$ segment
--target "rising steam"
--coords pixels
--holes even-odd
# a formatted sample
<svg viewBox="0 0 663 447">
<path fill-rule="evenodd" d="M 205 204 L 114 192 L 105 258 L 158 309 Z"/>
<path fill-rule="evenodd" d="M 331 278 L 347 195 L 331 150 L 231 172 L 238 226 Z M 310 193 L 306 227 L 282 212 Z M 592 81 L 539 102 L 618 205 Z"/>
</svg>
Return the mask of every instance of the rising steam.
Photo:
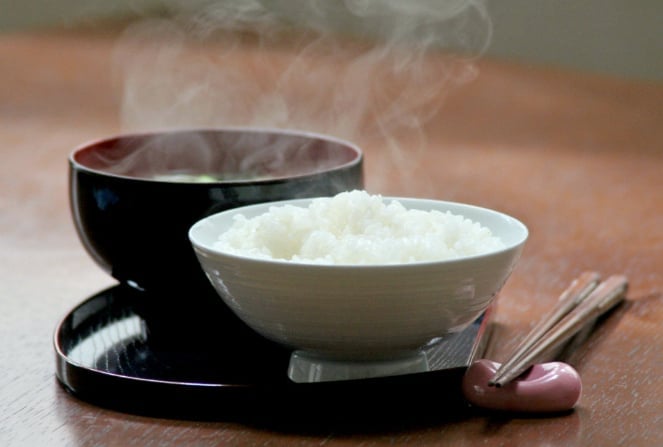
<svg viewBox="0 0 663 447">
<path fill-rule="evenodd" d="M 484 51 L 490 40 L 491 26 L 482 0 L 344 0 L 239 0 L 213 1 L 198 0 L 182 2 L 168 11 L 167 17 L 142 21 L 127 29 L 116 52 L 116 65 L 122 85 L 122 131 L 191 127 L 248 126 L 297 129 L 324 133 L 355 141 L 358 137 L 382 139 L 392 158 L 403 154 L 398 142 L 401 135 L 414 132 L 420 136 L 423 125 L 439 110 L 447 93 L 476 76 L 473 60 Z"/>
</svg>

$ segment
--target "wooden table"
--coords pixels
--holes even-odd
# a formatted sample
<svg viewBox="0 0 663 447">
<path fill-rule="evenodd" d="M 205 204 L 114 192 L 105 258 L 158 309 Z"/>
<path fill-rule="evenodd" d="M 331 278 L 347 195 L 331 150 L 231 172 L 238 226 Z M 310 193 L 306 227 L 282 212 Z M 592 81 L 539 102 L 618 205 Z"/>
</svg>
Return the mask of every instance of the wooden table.
<svg viewBox="0 0 663 447">
<path fill-rule="evenodd" d="M 578 407 L 568 414 L 537 418 L 508 415 L 478 414 L 458 420 L 361 430 L 361 422 L 352 431 L 330 430 L 318 433 L 253 426 L 237 422 L 168 420 L 121 413 L 94 406 L 69 395 L 55 380 L 52 336 L 56 323 L 75 305 L 92 294 L 115 283 L 92 262 L 77 239 L 69 214 L 67 192 L 67 156 L 73 147 L 86 140 L 150 126 L 264 124 L 241 114 L 200 117 L 174 109 L 170 117 L 157 118 L 147 113 L 145 122 L 136 122 L 140 112 L 127 110 L 114 60 L 133 60 L 151 48 L 125 40 L 119 52 L 117 27 L 107 30 L 68 30 L 0 36 L 0 410 L 0 445 L 402 445 L 643 446 L 663 445 L 663 341 L 661 337 L 663 272 L 663 85 L 622 80 L 531 67 L 484 59 L 475 62 L 476 79 L 444 87 L 435 98 L 441 108 L 423 125 L 387 138 L 368 125 L 376 116 L 371 114 L 357 129 L 316 127 L 350 136 L 365 150 L 367 189 L 379 193 L 430 197 L 488 206 L 518 216 L 532 232 L 521 261 L 501 293 L 497 315 L 498 331 L 488 351 L 495 360 L 502 360 L 523 333 L 548 309 L 564 286 L 584 269 L 626 274 L 630 281 L 627 304 L 616 310 L 568 360 L 581 372 L 584 388 Z M 276 73 L 294 53 L 287 45 L 261 49 L 243 41 L 223 62 L 268 91 Z M 343 61 L 317 55 L 308 68 L 323 73 L 341 69 Z M 199 58 L 214 58 L 222 41 L 190 50 Z M 315 86 L 303 83 L 290 91 L 305 104 Z M 138 98 L 160 104 L 143 83 Z M 409 95 L 426 92 L 426 82 L 407 86 Z M 215 105 L 223 97 L 205 94 L 196 99 Z M 362 95 L 354 93 L 344 105 L 349 113 Z M 142 71 L 149 74 L 159 61 L 149 56 Z M 426 63 L 442 69 L 444 56 L 432 56 Z M 433 390 L 421 402 L 443 401 Z"/>
</svg>

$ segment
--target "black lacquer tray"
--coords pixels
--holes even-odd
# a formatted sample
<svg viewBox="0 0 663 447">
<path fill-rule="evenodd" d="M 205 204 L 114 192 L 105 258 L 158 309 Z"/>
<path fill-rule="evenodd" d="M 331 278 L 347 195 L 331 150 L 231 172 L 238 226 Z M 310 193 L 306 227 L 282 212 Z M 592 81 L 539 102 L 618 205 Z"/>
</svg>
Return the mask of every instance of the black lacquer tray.
<svg viewBox="0 0 663 447">
<path fill-rule="evenodd" d="M 153 416 L 221 420 L 276 419 L 293 420 L 366 417 L 415 417 L 419 411 L 430 411 L 430 403 L 437 412 L 456 415 L 468 407 L 462 397 L 460 383 L 465 369 L 475 355 L 480 355 L 489 332 L 490 310 L 464 331 L 444 338 L 427 347 L 431 372 L 394 376 L 319 383 L 293 383 L 286 374 L 291 351 L 257 335 L 230 312 L 218 297 L 197 301 L 195 306 L 187 305 L 189 298 L 185 292 L 168 292 L 179 296 L 153 296 L 119 284 L 94 295 L 73 309 L 59 324 L 54 335 L 57 378 L 68 391 L 85 401 L 105 407 L 126 412 Z"/>
</svg>

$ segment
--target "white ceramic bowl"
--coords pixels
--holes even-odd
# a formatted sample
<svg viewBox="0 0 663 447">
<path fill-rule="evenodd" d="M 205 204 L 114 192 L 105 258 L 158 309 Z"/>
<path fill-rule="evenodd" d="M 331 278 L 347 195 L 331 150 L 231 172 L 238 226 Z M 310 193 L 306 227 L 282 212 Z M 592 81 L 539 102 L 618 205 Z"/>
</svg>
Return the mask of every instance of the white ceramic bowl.
<svg viewBox="0 0 663 447">
<path fill-rule="evenodd" d="M 466 217 L 487 227 L 504 242 L 505 248 L 491 253 L 452 260 L 391 265 L 323 265 L 251 258 L 225 253 L 213 247 L 219 235 L 229 228 L 235 215 L 240 213 L 249 218 L 265 213 L 270 207 L 288 204 L 306 207 L 312 199 L 291 200 L 240 207 L 206 217 L 192 226 L 189 237 L 202 267 L 219 294 L 231 309 L 252 328 L 267 338 L 314 356 L 345 361 L 387 360 L 406 356 L 422 347 L 433 339 L 464 329 L 486 309 L 502 287 L 514 268 L 528 236 L 527 227 L 515 218 L 496 211 L 465 204 L 423 199 L 395 198 L 408 209 L 449 211 Z M 385 196 L 384 201 L 395 199 Z"/>
</svg>

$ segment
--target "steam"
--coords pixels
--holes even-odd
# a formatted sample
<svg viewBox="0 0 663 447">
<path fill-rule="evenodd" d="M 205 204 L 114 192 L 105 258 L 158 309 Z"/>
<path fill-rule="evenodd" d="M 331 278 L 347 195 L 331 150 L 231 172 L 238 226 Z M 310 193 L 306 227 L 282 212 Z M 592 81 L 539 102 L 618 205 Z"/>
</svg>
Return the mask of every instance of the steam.
<svg viewBox="0 0 663 447">
<path fill-rule="evenodd" d="M 121 117 L 122 130 L 128 132 L 167 128 L 244 126 L 293 129 L 324 133 L 353 141 L 376 140 L 387 152 L 386 157 L 398 165 L 415 159 L 412 152 L 425 147 L 424 125 L 440 110 L 447 94 L 476 76 L 475 59 L 482 54 L 490 41 L 491 25 L 482 0 L 344 0 L 237 0 L 215 1 L 196 0 L 179 3 L 162 18 L 139 22 L 127 29 L 118 46 L 115 63 L 122 90 Z"/>
</svg>

